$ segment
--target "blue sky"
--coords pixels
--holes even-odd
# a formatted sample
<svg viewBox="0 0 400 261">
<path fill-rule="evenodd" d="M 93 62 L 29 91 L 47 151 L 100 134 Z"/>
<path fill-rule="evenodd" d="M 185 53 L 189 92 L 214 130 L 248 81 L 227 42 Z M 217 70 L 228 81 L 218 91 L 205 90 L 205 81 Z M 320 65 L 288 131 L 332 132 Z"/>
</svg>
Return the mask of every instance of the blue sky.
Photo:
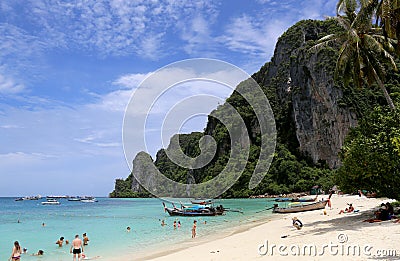
<svg viewBox="0 0 400 261">
<path fill-rule="evenodd" d="M 124 112 L 132 93 L 146 76 L 164 66 L 183 59 L 196 58 L 211 58 L 226 61 L 252 74 L 271 58 L 277 38 L 290 26 L 301 19 L 323 19 L 334 14 L 336 0 L 307 0 L 303 1 L 287 0 L 280 1 L 266 0 L 243 1 L 235 0 L 216 1 L 156 0 L 133 1 L 127 0 L 97 1 L 86 0 L 64 1 L 29 0 L 14 0 L 0 2 L 0 196 L 12 196 L 62 194 L 107 196 L 113 189 L 115 178 L 125 178 L 131 173 L 125 160 L 122 142 L 122 128 Z M 227 97 L 231 90 L 215 85 L 199 88 L 192 85 L 174 90 L 181 94 L 184 89 L 191 95 L 210 92 L 221 99 Z M 181 127 L 181 133 L 202 130 L 205 124 L 205 116 L 199 116 L 188 121 Z M 153 155 L 163 144 L 160 139 L 149 135 L 148 152 Z M 217 104 L 191 104 L 205 112 L 212 110 Z"/>
</svg>

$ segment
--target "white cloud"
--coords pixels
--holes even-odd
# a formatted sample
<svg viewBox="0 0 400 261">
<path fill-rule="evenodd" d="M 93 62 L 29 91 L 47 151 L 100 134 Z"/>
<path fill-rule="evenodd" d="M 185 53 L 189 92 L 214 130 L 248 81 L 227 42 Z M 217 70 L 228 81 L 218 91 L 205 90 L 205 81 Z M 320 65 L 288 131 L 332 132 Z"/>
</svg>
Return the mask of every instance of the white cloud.
<svg viewBox="0 0 400 261">
<path fill-rule="evenodd" d="M 178 66 L 172 65 L 152 73 L 144 74 L 133 74 L 123 75 L 113 82 L 114 85 L 132 88 L 129 90 L 121 90 L 110 93 L 101 97 L 101 101 L 91 106 L 99 106 L 104 109 L 108 109 L 119 108 L 120 111 L 128 109 L 128 114 L 135 115 L 145 115 L 163 113 L 170 109 L 172 105 L 180 100 L 194 95 L 207 94 L 216 96 L 224 99 L 228 97 L 239 83 L 249 77 L 244 73 L 238 73 L 238 69 L 233 69 L 226 64 L 224 69 L 213 71 L 211 67 L 206 70 L 203 68 L 198 71 L 192 68 L 182 68 Z M 203 66 L 214 65 L 211 59 L 209 63 L 205 60 Z M 225 86 L 214 82 L 219 82 L 229 86 Z M 202 104 L 193 104 L 194 108 Z M 133 93 L 134 99 L 130 100 Z M 129 103 L 128 107 L 122 106 Z M 138 90 L 139 84 L 142 84 Z"/>
<path fill-rule="evenodd" d="M 234 18 L 226 30 L 225 35 L 219 38 L 220 42 L 225 44 L 230 49 L 236 51 L 247 53 L 251 55 L 260 55 L 265 56 L 271 54 L 276 41 L 276 40 L 288 25 L 285 21 L 276 20 L 267 22 L 258 20 L 257 19 L 243 14 L 241 17 Z"/>
<path fill-rule="evenodd" d="M 194 2 L 181 0 L 139 1 L 115 0 L 111 1 L 79 0 L 72 3 L 56 2 L 48 0 L 28 0 L 26 1 L 16 1 L 7 5 L 0 9 L 2 13 L 7 12 L 9 23 L 17 25 L 23 30 L 25 24 L 19 24 L 18 17 L 23 14 L 30 23 L 29 27 L 34 27 L 35 37 L 42 40 L 48 48 L 73 48 L 89 50 L 93 50 L 104 56 L 124 56 L 132 54 L 137 54 L 146 58 L 155 59 L 166 50 L 164 43 L 164 36 L 167 31 L 172 32 L 177 29 L 177 25 L 192 20 L 198 13 L 212 13 L 215 9 L 213 4 L 206 1 L 198 1 Z M 194 30 L 200 30 L 198 20 L 194 24 Z"/>
<path fill-rule="evenodd" d="M 31 152 L 33 153 L 16 152 L 12 152 L 10 153 L 0 154 L 0 162 L 4 162 L 6 165 L 6 163 L 11 161 L 28 162 L 36 162 L 50 158 L 55 158 L 55 156 L 54 155 L 39 153 Z"/>
<path fill-rule="evenodd" d="M 123 87 L 132 89 L 138 87 L 141 82 L 147 77 L 151 74 L 150 73 L 144 74 L 139 73 L 137 74 L 130 74 L 124 75 L 120 77 L 113 82 L 113 85 L 115 85 Z"/>
<path fill-rule="evenodd" d="M 16 125 L 0 125 L 0 128 L 7 129 L 15 129 L 22 128 L 20 126 Z"/>
<path fill-rule="evenodd" d="M 211 36 L 212 31 L 210 27 L 211 27 L 215 18 L 209 16 L 205 17 L 201 14 L 197 14 L 193 19 L 188 21 L 182 22 L 178 25 L 181 31 L 181 37 L 184 42 L 184 51 L 190 55 L 195 55 L 200 53 L 204 57 L 214 49 L 216 43 Z"/>
<path fill-rule="evenodd" d="M 2 73 L 0 69 L 0 94 L 14 94 L 22 92 L 25 88 L 24 84 L 18 83 L 12 78 L 3 74 Z"/>
<path fill-rule="evenodd" d="M 121 112 L 125 111 L 126 105 L 127 105 L 132 94 L 132 90 L 117 90 L 99 97 L 99 101 L 97 103 L 86 105 L 90 108 L 96 109 L 100 109 L 104 111 L 108 111 Z"/>
<path fill-rule="evenodd" d="M 92 130 L 92 133 L 85 137 L 81 138 L 75 138 L 76 141 L 88 144 L 93 145 L 100 147 L 120 147 L 122 146 L 121 142 L 115 142 L 117 141 L 111 142 L 113 141 L 105 142 L 98 142 L 101 141 L 112 135 L 103 130 Z"/>
<path fill-rule="evenodd" d="M 224 45 L 232 51 L 248 55 L 251 61 L 260 60 L 258 66 L 251 63 L 246 64 L 245 60 L 243 66 L 251 68 L 250 70 L 254 71 L 267 60 L 272 56 L 277 39 L 291 26 L 297 22 L 304 19 L 323 19 L 327 15 L 333 15 L 336 0 L 329 0 L 325 1 L 315 0 L 303 1 L 287 0 L 283 1 L 259 0 L 258 1 L 260 11 L 255 14 L 244 13 L 235 17 L 231 17 L 230 21 L 225 26 L 225 31 L 217 39 L 221 45 Z"/>
<path fill-rule="evenodd" d="M 139 48 L 137 48 L 137 53 L 141 56 L 145 58 L 148 58 L 152 60 L 156 60 L 161 58 L 161 57 L 165 55 L 161 47 L 163 46 L 163 41 L 162 39 L 165 34 L 166 33 L 159 33 L 155 34 L 150 34 L 146 37 L 142 39 L 139 45 Z"/>
</svg>

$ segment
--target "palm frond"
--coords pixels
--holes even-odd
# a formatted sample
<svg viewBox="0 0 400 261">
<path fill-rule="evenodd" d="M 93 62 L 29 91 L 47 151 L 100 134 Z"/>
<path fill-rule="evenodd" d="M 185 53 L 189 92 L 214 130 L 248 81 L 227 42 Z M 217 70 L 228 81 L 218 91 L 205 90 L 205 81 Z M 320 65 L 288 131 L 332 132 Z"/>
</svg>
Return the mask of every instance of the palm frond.
<svg viewBox="0 0 400 261">
<path fill-rule="evenodd" d="M 352 55 L 352 49 L 351 49 L 348 41 L 346 41 L 346 42 L 342 44 L 342 46 L 339 51 L 339 56 L 338 56 L 335 68 L 334 77 L 335 79 L 339 79 L 340 76 L 348 75 L 344 72 L 346 72 L 346 66 L 351 63 L 350 62 Z M 342 74 L 344 75 L 339 75 Z"/>
<path fill-rule="evenodd" d="M 371 29 L 372 25 L 372 17 L 374 13 L 374 11 L 376 7 L 374 3 L 376 1 L 369 1 L 365 6 L 361 7 L 351 26 L 361 32 L 366 32 Z"/>
<path fill-rule="evenodd" d="M 373 37 L 369 35 L 365 35 L 364 38 L 365 43 L 367 48 L 369 49 L 377 55 L 380 55 L 382 59 L 386 61 L 396 72 L 397 70 L 397 66 L 393 55 L 389 54 L 391 53 L 387 51 L 382 44 Z"/>
<path fill-rule="evenodd" d="M 335 20 L 343 29 L 348 30 L 350 27 L 351 29 L 351 24 L 352 24 L 350 19 L 349 18 L 345 16 L 340 16 L 340 15 L 331 19 Z"/>
<path fill-rule="evenodd" d="M 386 50 L 390 53 L 395 53 L 396 51 L 396 45 L 398 44 L 398 40 L 397 40 L 390 38 L 384 36 L 379 34 L 371 34 L 370 36 L 372 37 L 382 45 L 385 50 Z"/>
<path fill-rule="evenodd" d="M 336 6 L 336 12 L 338 16 L 340 13 L 344 13 L 347 15 L 356 11 L 358 5 L 356 0 L 339 0 Z"/>
</svg>

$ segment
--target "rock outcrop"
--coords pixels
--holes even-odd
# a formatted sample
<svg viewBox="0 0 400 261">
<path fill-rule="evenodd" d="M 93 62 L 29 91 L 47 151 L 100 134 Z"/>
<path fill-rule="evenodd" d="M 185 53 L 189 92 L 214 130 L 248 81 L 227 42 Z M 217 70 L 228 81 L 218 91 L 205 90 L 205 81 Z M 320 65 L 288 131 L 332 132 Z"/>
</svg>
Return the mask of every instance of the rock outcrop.
<svg viewBox="0 0 400 261">
<path fill-rule="evenodd" d="M 308 170 L 303 167 L 318 168 L 328 166 L 332 169 L 340 167 L 340 160 L 338 154 L 351 127 L 357 126 L 357 116 L 342 100 L 343 94 L 341 89 L 334 82 L 333 77 L 338 48 L 334 46 L 325 47 L 319 50 L 311 48 L 318 39 L 339 29 L 333 22 L 308 20 L 299 22 L 287 30 L 279 39 L 276 45 L 273 58 L 252 76 L 262 88 L 269 100 L 275 116 L 278 142 L 283 155 L 292 154 L 293 156 L 282 156 L 281 160 L 287 160 L 286 164 L 276 163 L 273 173 L 269 173 L 269 177 L 264 179 L 264 187 L 257 190 L 248 190 L 244 183 L 248 183 L 258 157 L 260 145 L 260 126 L 255 115 L 250 112 L 251 106 L 247 104 L 234 92 L 227 102 L 234 101 L 236 107 L 242 115 L 247 128 L 250 134 L 251 155 L 248 164 L 247 175 L 239 180 L 232 189 L 240 192 L 228 194 L 233 197 L 264 193 L 270 191 L 281 192 L 284 187 L 296 190 L 315 184 L 309 184 Z M 196 157 L 199 151 L 198 142 L 203 134 L 213 136 L 217 141 L 217 152 L 211 163 L 205 167 L 194 171 L 189 171 L 175 165 L 170 162 L 164 150 L 158 151 L 155 164 L 163 174 L 176 181 L 183 182 L 187 181 L 199 183 L 211 179 L 221 171 L 229 158 L 230 146 L 230 141 L 220 122 L 210 116 L 204 133 L 197 133 L 178 135 L 184 152 L 190 157 Z M 131 188 L 136 192 L 140 192 L 141 188 L 136 180 L 132 180 Z M 133 171 L 141 171 L 141 167 L 135 161 Z M 153 181 L 143 178 L 146 184 Z M 303 170 L 302 177 L 298 176 Z M 310 164 L 308 159 L 313 159 Z"/>
<path fill-rule="evenodd" d="M 277 86 L 276 93 L 278 100 L 287 105 L 287 115 L 295 126 L 294 130 L 299 146 L 300 152 L 310 156 L 315 163 L 325 161 L 330 168 L 337 168 L 340 164 L 338 153 L 350 128 L 356 126 L 357 122 L 356 114 L 347 107 L 337 105 L 343 96 L 341 89 L 334 84 L 333 75 L 337 54 L 334 48 L 325 48 L 321 50 L 310 49 L 313 43 L 328 31 L 326 26 L 317 21 L 301 21 L 291 28 L 279 39 L 271 62 L 266 70 L 255 74 L 256 79 L 269 89 L 271 85 Z M 293 37 L 293 29 L 297 37 Z"/>
</svg>

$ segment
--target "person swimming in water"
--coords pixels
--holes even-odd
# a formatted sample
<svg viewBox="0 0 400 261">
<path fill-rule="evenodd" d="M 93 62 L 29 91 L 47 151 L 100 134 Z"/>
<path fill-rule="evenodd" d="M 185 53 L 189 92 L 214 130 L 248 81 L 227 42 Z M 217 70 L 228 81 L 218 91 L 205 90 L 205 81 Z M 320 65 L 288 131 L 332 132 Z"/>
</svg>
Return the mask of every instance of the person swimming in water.
<svg viewBox="0 0 400 261">
<path fill-rule="evenodd" d="M 58 247 L 62 247 L 64 242 L 64 237 L 60 237 L 60 239 L 56 241 L 56 245 L 57 244 L 60 246 Z"/>
<path fill-rule="evenodd" d="M 38 253 L 34 254 L 31 255 L 33 256 L 40 256 L 44 254 L 44 251 L 43 250 L 39 250 Z"/>
</svg>

